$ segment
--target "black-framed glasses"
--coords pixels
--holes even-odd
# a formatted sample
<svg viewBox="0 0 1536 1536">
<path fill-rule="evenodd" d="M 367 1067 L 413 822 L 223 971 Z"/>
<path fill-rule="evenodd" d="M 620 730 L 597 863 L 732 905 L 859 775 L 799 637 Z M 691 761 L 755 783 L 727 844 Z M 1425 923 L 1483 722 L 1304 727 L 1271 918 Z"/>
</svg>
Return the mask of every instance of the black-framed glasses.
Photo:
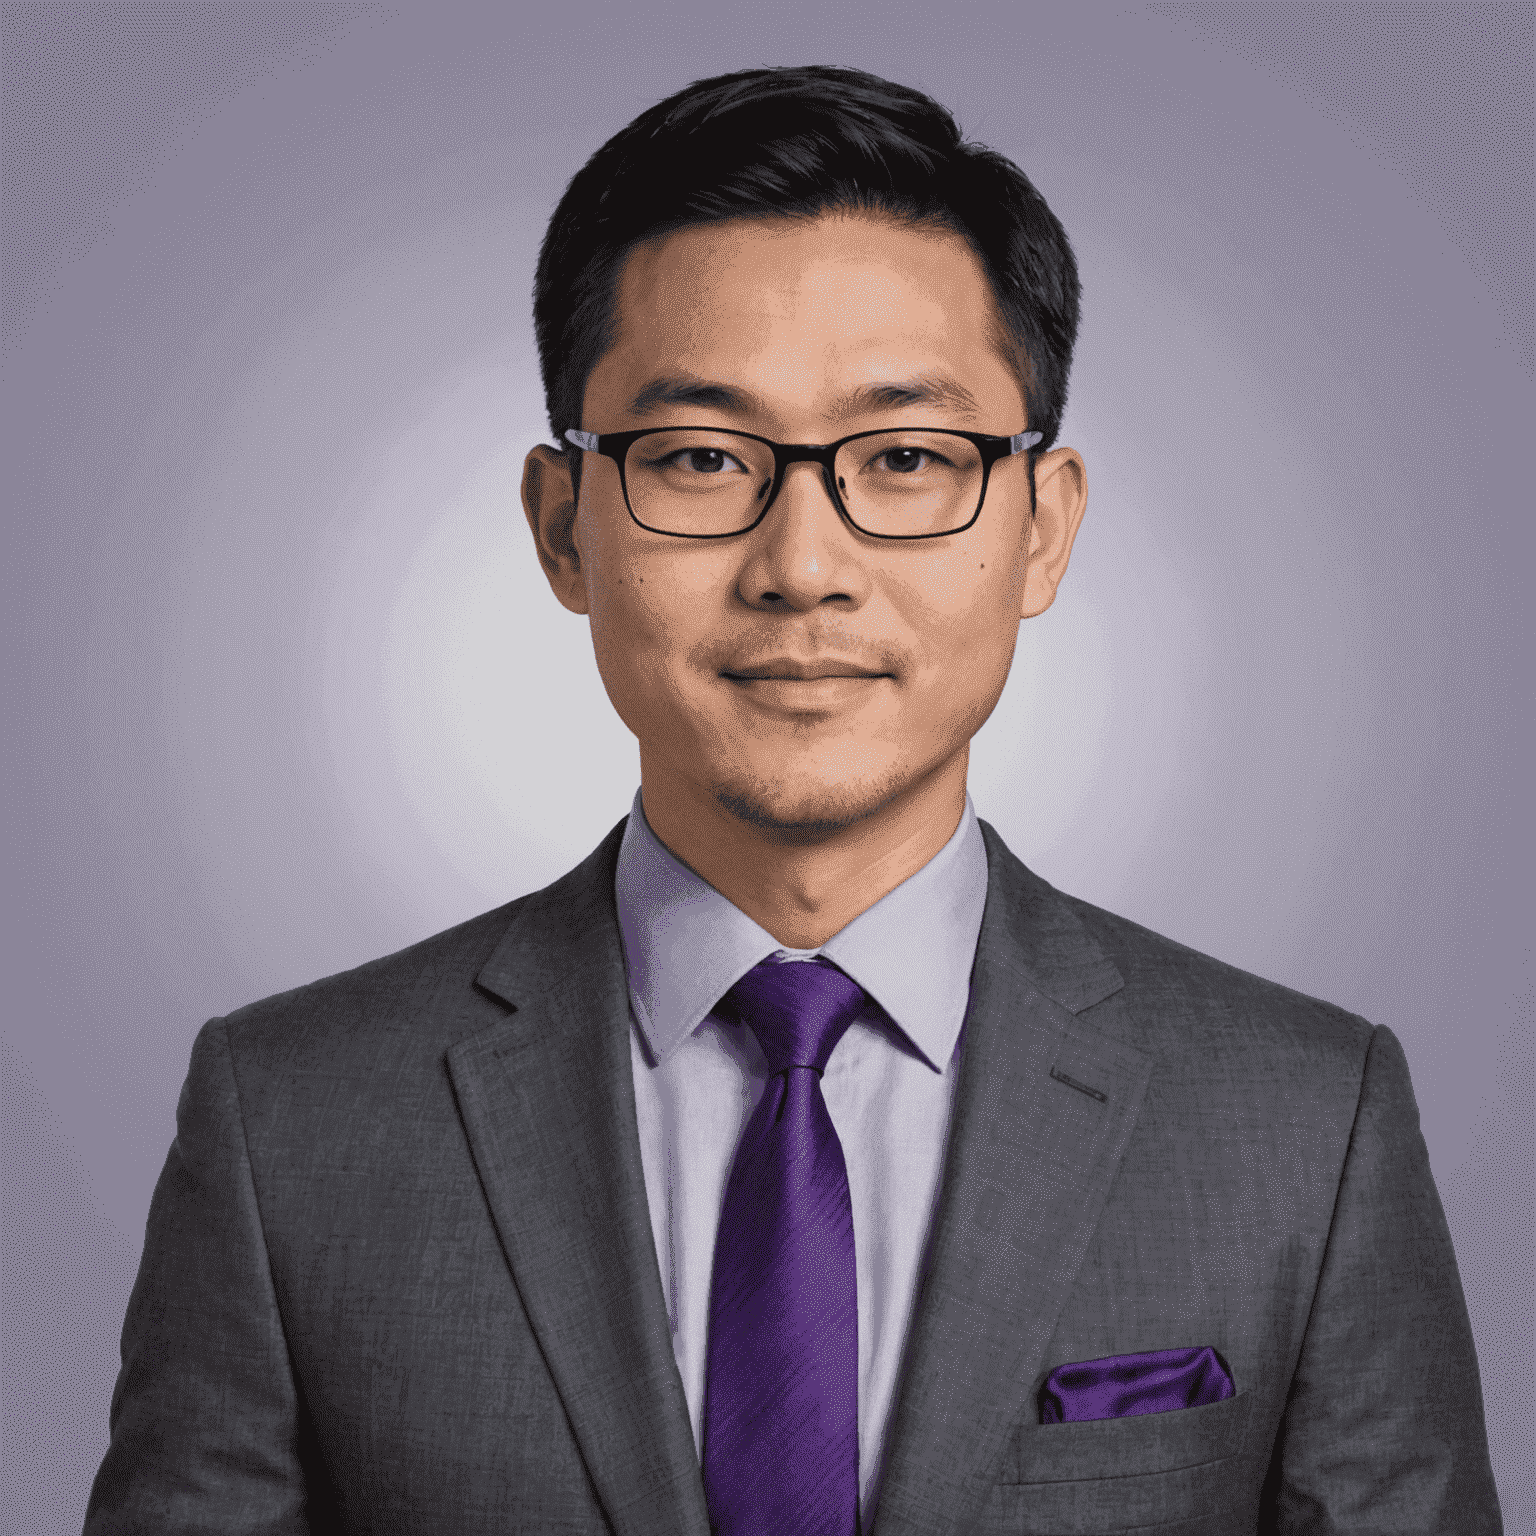
<svg viewBox="0 0 1536 1536">
<path fill-rule="evenodd" d="M 708 427 L 674 426 L 601 434 L 569 429 L 563 435 L 573 446 L 609 457 L 618 464 L 627 509 L 635 522 L 647 531 L 687 538 L 723 538 L 745 533 L 760 524 L 777 497 L 789 465 L 803 460 L 819 463 L 827 492 L 842 516 L 856 529 L 875 538 L 909 540 L 939 537 L 968 530 L 979 516 L 992 466 L 1000 459 L 1030 450 L 1042 439 L 1039 431 L 999 436 L 948 429 L 894 427 L 858 433 L 826 445 L 782 444 L 754 434 Z"/>
</svg>

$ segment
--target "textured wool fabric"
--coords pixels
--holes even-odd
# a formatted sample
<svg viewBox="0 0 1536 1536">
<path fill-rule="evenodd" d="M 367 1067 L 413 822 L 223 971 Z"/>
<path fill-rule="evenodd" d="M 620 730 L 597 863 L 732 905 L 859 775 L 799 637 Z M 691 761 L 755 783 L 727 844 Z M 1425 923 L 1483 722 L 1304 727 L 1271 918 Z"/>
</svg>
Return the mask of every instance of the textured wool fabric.
<svg viewBox="0 0 1536 1536">
<path fill-rule="evenodd" d="M 989 880 L 944 1179 L 872 1536 L 1122 1532 L 1153 1526 L 1162 1535 L 1493 1536 L 1501 1527 L 1486 1447 L 1475 1348 L 1400 1046 L 1389 1030 L 1235 970 L 1053 889 L 1018 862 L 985 823 Z M 520 1528 L 592 1536 L 708 1536 L 708 1513 L 651 1237 L 635 1116 L 627 990 L 613 889 L 621 826 L 579 867 L 548 888 L 395 955 L 213 1020 L 198 1036 L 127 1317 L 109 1448 L 91 1494 L 88 1536 L 390 1531 L 391 1536 L 486 1536 Z M 1238 1395 L 1203 1408 L 1040 1426 L 1039 1388 L 1059 1364 L 1208 1344 L 1227 1362 Z"/>
<path fill-rule="evenodd" d="M 743 1132 L 725 1194 L 717 1238 L 711 1293 L 703 1471 L 711 1522 L 717 1536 L 857 1536 L 859 1521 L 858 1348 L 853 1216 L 843 1152 L 822 1097 L 820 1079 L 833 1049 L 867 1001 L 858 985 L 825 960 L 760 963 L 731 989 L 720 1008 L 738 1015 L 757 1036 L 771 1070 L 770 1085 Z"/>
</svg>

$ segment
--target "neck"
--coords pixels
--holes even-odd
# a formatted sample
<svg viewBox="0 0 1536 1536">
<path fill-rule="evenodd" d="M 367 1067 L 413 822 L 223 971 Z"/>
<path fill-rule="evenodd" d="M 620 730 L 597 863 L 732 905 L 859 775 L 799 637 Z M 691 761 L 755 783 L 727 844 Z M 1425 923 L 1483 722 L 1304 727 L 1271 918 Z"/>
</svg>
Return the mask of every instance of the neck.
<svg viewBox="0 0 1536 1536">
<path fill-rule="evenodd" d="M 926 779 L 856 821 L 809 840 L 791 839 L 743 820 L 723 808 L 707 791 L 663 773 L 648 772 L 642 752 L 642 797 L 647 823 L 668 849 L 787 948 L 817 948 L 931 860 L 954 834 L 964 810 L 968 754 L 966 750 Z"/>
</svg>

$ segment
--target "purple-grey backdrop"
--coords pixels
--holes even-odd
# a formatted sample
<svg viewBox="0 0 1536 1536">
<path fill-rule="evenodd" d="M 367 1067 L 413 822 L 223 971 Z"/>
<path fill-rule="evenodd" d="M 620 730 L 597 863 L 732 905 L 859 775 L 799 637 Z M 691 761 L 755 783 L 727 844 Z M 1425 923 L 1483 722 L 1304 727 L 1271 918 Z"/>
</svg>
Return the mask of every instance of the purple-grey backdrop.
<svg viewBox="0 0 1536 1536">
<path fill-rule="evenodd" d="M 974 797 L 1019 853 L 1055 883 L 1229 960 L 1392 1025 L 1405 1041 L 1468 1292 L 1509 1531 L 1533 1531 L 1533 1061 L 1527 691 L 1533 386 L 1532 5 L 781 5 L 488 6 L 8 4 L 3 13 L 6 748 L 11 816 L 4 1031 L 5 1532 L 41 1536 L 76 1529 L 105 1434 L 118 1330 L 193 1033 L 207 1016 L 389 950 L 545 882 L 581 857 L 628 805 L 638 757 L 601 693 L 583 627 L 544 588 L 515 499 L 521 454 L 545 433 L 527 303 L 537 239 L 563 184 L 591 150 L 646 104 L 694 77 L 765 62 L 851 62 L 926 88 L 1034 176 L 1075 239 L 1085 279 L 1085 325 L 1064 436 L 1087 456 L 1092 506 L 1060 602 L 1024 631 L 1012 682 L 975 751 Z"/>
</svg>

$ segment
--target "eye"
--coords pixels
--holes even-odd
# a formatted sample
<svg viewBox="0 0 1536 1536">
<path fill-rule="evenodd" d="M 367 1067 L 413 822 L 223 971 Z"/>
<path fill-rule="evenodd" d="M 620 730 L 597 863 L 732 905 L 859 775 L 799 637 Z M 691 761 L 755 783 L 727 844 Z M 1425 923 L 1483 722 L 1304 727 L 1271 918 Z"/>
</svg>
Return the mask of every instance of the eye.
<svg viewBox="0 0 1536 1536">
<path fill-rule="evenodd" d="M 657 460 L 658 466 L 701 475 L 716 475 L 732 471 L 745 472 L 744 467 L 735 457 L 718 448 L 700 446 L 680 449 Z"/>
<path fill-rule="evenodd" d="M 947 471 L 954 467 L 951 459 L 933 445 L 908 443 L 882 447 L 867 463 L 865 473 L 899 477 L 914 477 L 921 474 Z"/>
</svg>

